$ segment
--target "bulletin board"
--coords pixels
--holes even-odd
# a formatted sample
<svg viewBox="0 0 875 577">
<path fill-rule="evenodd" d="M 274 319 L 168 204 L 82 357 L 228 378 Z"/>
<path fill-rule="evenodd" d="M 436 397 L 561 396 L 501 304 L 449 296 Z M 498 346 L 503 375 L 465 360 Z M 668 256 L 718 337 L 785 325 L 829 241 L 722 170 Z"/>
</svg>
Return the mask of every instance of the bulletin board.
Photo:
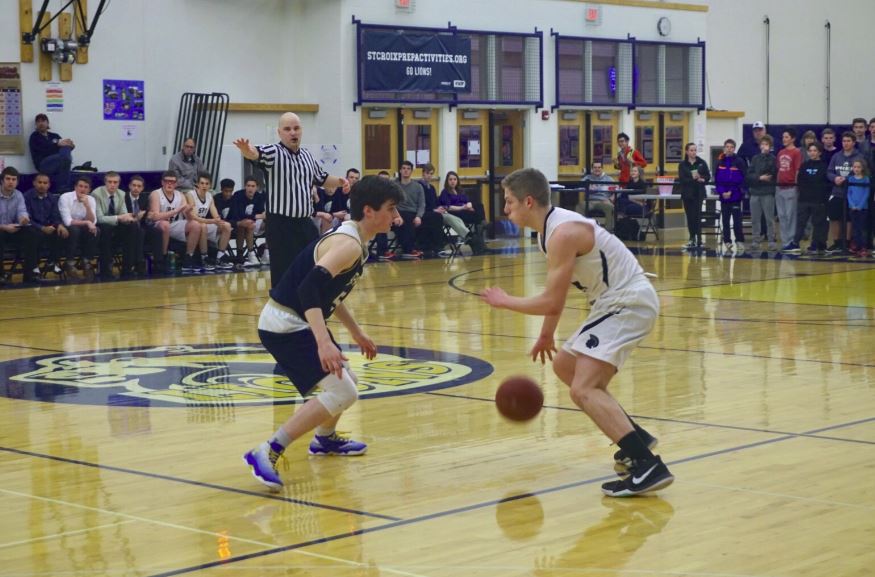
<svg viewBox="0 0 875 577">
<path fill-rule="evenodd" d="M 20 67 L 18 63 L 0 63 L 0 154 L 20 155 L 24 153 L 21 86 Z"/>
</svg>

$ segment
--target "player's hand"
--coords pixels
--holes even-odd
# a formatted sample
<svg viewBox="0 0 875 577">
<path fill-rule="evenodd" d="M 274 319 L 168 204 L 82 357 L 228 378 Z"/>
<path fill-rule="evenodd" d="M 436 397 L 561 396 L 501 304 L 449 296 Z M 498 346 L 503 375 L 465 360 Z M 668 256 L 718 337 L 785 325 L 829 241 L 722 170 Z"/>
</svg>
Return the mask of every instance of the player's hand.
<svg viewBox="0 0 875 577">
<path fill-rule="evenodd" d="M 374 359 L 377 353 L 377 348 L 375 344 L 369 336 L 363 332 L 356 335 L 352 335 L 354 340 L 359 346 L 363 355 L 369 360 Z"/>
<path fill-rule="evenodd" d="M 349 360 L 330 339 L 327 342 L 318 344 L 318 353 L 323 370 L 329 373 L 333 373 L 338 378 L 342 377 L 343 362 Z"/>
<path fill-rule="evenodd" d="M 422 222 L 420 217 L 415 217 L 413 221 L 415 227 L 419 227 L 421 225 L 421 221 Z"/>
<path fill-rule="evenodd" d="M 351 187 L 349 182 L 346 178 L 340 177 L 337 179 L 340 181 L 342 190 L 345 194 L 349 192 Z"/>
<path fill-rule="evenodd" d="M 533 361 L 537 362 L 539 356 L 542 365 L 546 364 L 546 359 L 553 360 L 553 355 L 556 351 L 554 340 L 552 336 L 548 336 L 540 335 L 530 352 Z"/>
<path fill-rule="evenodd" d="M 502 289 L 497 287 L 488 287 L 482 291 L 480 295 L 482 300 L 494 308 L 503 308 L 508 297 L 507 293 Z"/>
</svg>

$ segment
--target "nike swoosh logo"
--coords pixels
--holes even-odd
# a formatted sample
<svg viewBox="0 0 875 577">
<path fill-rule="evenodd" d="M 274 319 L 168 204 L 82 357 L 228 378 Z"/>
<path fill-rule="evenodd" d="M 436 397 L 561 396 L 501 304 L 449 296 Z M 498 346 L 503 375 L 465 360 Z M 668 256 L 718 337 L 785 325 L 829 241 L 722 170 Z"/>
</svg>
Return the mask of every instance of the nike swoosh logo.
<svg viewBox="0 0 875 577">
<path fill-rule="evenodd" d="M 654 464 L 651 468 L 646 471 L 641 477 L 637 477 L 633 476 L 632 481 L 634 485 L 637 485 L 644 481 L 656 467 L 658 464 Z"/>
</svg>

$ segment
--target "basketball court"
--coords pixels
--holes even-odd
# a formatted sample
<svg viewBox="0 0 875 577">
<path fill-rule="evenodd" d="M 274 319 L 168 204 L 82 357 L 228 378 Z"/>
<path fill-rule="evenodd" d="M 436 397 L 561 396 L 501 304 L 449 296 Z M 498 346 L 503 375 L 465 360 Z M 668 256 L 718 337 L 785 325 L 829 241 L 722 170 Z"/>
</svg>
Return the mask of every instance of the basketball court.
<svg viewBox="0 0 875 577">
<path fill-rule="evenodd" d="M 268 271 L 4 291 L 0 346 L 0 506 L 0 576 L 225 575 L 465 577 L 554 576 L 849 577 L 867 575 L 875 564 L 875 482 L 875 416 L 872 329 L 875 324 L 875 268 L 864 262 L 681 255 L 676 249 L 641 248 L 638 257 L 645 270 L 655 273 L 663 311 L 655 328 L 610 387 L 630 414 L 660 438 L 659 451 L 677 478 L 674 485 L 652 497 L 603 499 L 598 485 L 615 478 L 608 441 L 574 405 L 553 372 L 527 358 L 541 319 L 488 308 L 473 293 L 495 284 L 516 295 L 539 290 L 547 265 L 529 242 L 509 241 L 486 257 L 372 264 L 347 303 L 381 351 L 371 363 L 351 351 L 350 358 L 361 379 L 362 397 L 339 425 L 370 445 L 368 455 L 350 458 L 308 457 L 303 439 L 290 447 L 280 468 L 287 488 L 271 494 L 250 475 L 240 456 L 269 436 L 294 409 L 295 393 L 257 342 L 256 322 L 269 285 Z M 545 407 L 534 420 L 520 425 L 500 418 L 491 399 L 500 380 L 526 373 L 544 387 Z M 558 335 L 576 328 L 589 307 L 583 295 L 572 291 Z M 341 343 L 352 342 L 335 320 L 330 325 Z"/>
</svg>

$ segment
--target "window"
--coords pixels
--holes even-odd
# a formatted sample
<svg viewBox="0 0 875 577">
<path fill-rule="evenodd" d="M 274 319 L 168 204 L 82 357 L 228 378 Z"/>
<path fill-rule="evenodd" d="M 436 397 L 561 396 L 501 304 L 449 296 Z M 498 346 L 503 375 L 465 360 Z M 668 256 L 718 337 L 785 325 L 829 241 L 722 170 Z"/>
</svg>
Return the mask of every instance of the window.
<svg viewBox="0 0 875 577">
<path fill-rule="evenodd" d="M 378 170 L 387 169 L 392 166 L 391 157 L 391 126 L 387 125 L 377 125 L 371 124 L 365 126 L 365 170 Z"/>
<path fill-rule="evenodd" d="M 415 168 L 420 168 L 431 161 L 431 125 L 424 125 L 415 124 L 406 126 L 406 159 L 414 163 Z"/>
<path fill-rule="evenodd" d="M 560 166 L 579 166 L 581 162 L 580 155 L 580 128 L 577 126 L 560 126 L 559 139 L 559 146 Z"/>
<path fill-rule="evenodd" d="M 602 162 L 605 167 L 610 167 L 613 163 L 613 154 L 612 150 L 614 139 L 612 126 L 593 126 L 593 153 L 592 162 Z"/>
<path fill-rule="evenodd" d="M 477 168 L 482 167 L 481 148 L 482 143 L 480 126 L 459 126 L 459 168 Z"/>
</svg>

